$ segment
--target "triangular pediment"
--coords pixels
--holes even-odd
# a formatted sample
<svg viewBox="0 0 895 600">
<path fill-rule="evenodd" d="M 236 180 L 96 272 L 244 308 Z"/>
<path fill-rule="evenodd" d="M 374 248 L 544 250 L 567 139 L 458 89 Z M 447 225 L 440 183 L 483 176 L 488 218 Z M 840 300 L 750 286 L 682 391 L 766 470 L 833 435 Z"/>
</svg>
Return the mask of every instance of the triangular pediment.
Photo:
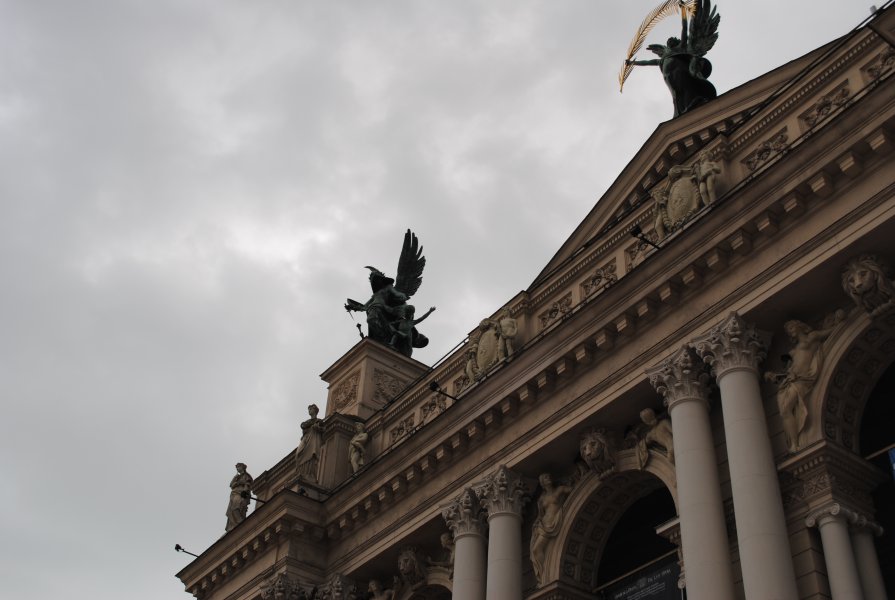
<svg viewBox="0 0 895 600">
<path fill-rule="evenodd" d="M 804 93 L 818 59 L 844 43 L 852 34 L 828 44 L 721 95 L 714 100 L 681 116 L 659 124 L 644 144 L 528 288 L 528 292 L 534 293 L 580 256 L 608 239 L 620 223 L 628 221 L 631 214 L 652 203 L 651 190 L 664 182 L 671 167 L 691 163 L 702 150 L 712 151 L 715 157 L 727 153 L 737 138 L 747 138 L 743 134 L 763 121 L 768 121 L 767 115 Z M 790 85 L 801 80 L 803 85 Z"/>
</svg>

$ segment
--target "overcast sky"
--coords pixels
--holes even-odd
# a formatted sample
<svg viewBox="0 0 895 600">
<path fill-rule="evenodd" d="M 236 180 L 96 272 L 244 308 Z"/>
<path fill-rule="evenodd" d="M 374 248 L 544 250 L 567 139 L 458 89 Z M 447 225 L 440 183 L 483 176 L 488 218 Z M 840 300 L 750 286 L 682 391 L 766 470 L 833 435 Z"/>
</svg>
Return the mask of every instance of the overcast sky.
<svg viewBox="0 0 895 600">
<path fill-rule="evenodd" d="M 368 299 L 367 263 L 393 274 L 406 227 L 417 231 L 429 263 L 414 305 L 438 309 L 420 328 L 433 342 L 413 356 L 430 365 L 533 279 L 673 106 L 657 69 L 637 68 L 620 96 L 616 79 L 629 40 L 656 0 L 328 1 L 283 0 L 0 0 L 0 403 L 0 460 L 4 482 L 0 503 L 0 576 L 4 598 L 187 599 L 174 573 L 190 561 L 173 544 L 200 552 L 223 534 L 233 464 L 241 459 L 256 476 L 296 447 L 308 403 L 324 404 L 327 390 L 319 375 L 358 340 L 354 323 L 342 308 L 345 298 Z M 851 30 L 869 15 L 869 0 L 721 0 L 720 40 L 709 55 L 720 94 Z M 649 36 L 659 43 L 678 28 L 670 19 Z"/>
</svg>

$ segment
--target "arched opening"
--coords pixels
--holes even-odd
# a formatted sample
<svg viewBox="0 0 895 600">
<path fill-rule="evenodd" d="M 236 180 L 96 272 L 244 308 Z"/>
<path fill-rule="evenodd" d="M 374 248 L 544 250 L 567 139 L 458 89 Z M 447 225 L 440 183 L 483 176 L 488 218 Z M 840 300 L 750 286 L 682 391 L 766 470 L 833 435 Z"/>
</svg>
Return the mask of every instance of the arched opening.
<svg viewBox="0 0 895 600">
<path fill-rule="evenodd" d="M 658 600 L 681 597 L 677 584 L 679 573 L 677 545 L 657 534 L 657 528 L 676 517 L 676 509 L 670 492 L 664 487 L 659 487 L 633 502 L 623 513 L 611 531 L 602 554 L 597 574 L 597 589 L 607 598 L 650 597 Z"/>
<path fill-rule="evenodd" d="M 671 495 L 666 488 L 662 487 L 635 501 L 623 514 L 609 536 L 599 567 L 597 580 L 598 586 L 623 577 L 627 574 L 635 572 L 644 566 L 676 550 L 676 546 L 656 533 L 656 527 L 674 518 L 676 514 L 674 503 Z"/>
<path fill-rule="evenodd" d="M 680 571 L 676 544 L 671 540 L 677 529 L 675 523 L 677 513 L 673 493 L 655 474 L 642 470 L 628 470 L 616 473 L 600 481 L 595 477 L 584 486 L 585 493 L 572 502 L 569 520 L 562 545 L 554 556 L 559 560 L 559 577 L 576 588 L 597 594 L 596 597 L 616 600 L 639 597 L 655 600 L 678 600 L 682 597 L 677 587 Z M 654 592 L 663 589 L 660 595 L 645 595 Z M 661 537 L 656 529 L 664 525 Z"/>
<path fill-rule="evenodd" d="M 883 374 L 872 391 L 865 406 L 860 426 L 860 454 L 881 469 L 895 475 L 888 451 L 895 448 L 895 392 L 895 364 L 891 364 Z M 895 571 L 884 566 L 895 564 L 895 479 L 891 476 L 872 493 L 877 522 L 882 526 L 884 533 L 875 540 L 878 556 L 887 590 L 890 596 L 895 595 Z"/>
</svg>

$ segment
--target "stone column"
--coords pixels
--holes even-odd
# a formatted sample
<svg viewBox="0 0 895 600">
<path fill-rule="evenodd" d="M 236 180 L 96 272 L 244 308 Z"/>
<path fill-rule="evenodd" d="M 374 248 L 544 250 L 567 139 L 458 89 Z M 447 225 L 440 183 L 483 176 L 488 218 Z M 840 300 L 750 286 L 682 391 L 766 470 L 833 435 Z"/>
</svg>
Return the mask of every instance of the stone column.
<svg viewBox="0 0 895 600">
<path fill-rule="evenodd" d="M 474 600 L 485 600 L 485 585 L 486 581 L 485 560 L 485 532 L 486 528 L 485 517 L 477 495 L 473 489 L 467 487 L 454 502 L 442 508 L 442 516 L 453 533 L 455 546 L 454 556 L 453 597 Z"/>
<path fill-rule="evenodd" d="M 720 390 L 740 556 L 746 597 L 782 600 L 797 600 L 798 596 L 777 471 L 771 447 L 759 385 L 758 363 L 766 356 L 767 335 L 759 333 L 736 313 L 732 313 L 727 319 L 704 336 L 693 342 L 697 354 L 712 367 Z"/>
<path fill-rule="evenodd" d="M 526 487 L 518 475 L 502 464 L 496 473 L 487 479 L 485 485 L 481 488 L 482 502 L 488 513 L 489 536 L 488 540 L 487 600 L 522 600 L 522 509 L 528 498 Z"/>
<path fill-rule="evenodd" d="M 708 392 L 706 381 L 709 377 L 700 361 L 693 354 L 692 348 L 683 347 L 670 359 L 648 371 L 650 382 L 665 399 L 672 423 L 676 473 L 677 500 L 682 544 L 683 561 L 686 565 L 686 587 L 688 600 L 729 600 L 734 598 L 732 568 L 714 444 L 709 418 Z"/>
<path fill-rule="evenodd" d="M 887 596 L 873 537 L 882 535 L 883 531 L 879 525 L 863 517 L 859 517 L 853 525 L 851 531 L 851 539 L 860 580 L 865 600 L 886 600 Z"/>
<path fill-rule="evenodd" d="M 831 593 L 834 600 L 860 600 L 864 599 L 858 570 L 848 531 L 848 521 L 853 514 L 835 502 L 811 514 L 806 520 L 806 525 L 810 527 L 817 526 L 820 532 Z"/>
</svg>

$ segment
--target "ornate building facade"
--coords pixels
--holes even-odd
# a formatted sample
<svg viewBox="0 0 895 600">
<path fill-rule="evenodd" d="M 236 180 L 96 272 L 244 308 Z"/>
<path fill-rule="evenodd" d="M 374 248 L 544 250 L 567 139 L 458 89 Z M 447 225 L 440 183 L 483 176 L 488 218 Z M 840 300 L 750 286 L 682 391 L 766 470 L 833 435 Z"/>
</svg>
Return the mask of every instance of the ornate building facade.
<svg viewBox="0 0 895 600">
<path fill-rule="evenodd" d="M 639 599 L 882 599 L 895 594 L 895 491 L 886 452 L 895 442 L 895 286 L 887 266 L 895 261 L 895 11 L 887 9 L 865 27 L 660 126 L 530 286 L 477 325 L 461 348 L 432 368 L 367 339 L 357 344 L 322 375 L 329 387 L 324 417 L 308 419 L 302 444 L 248 484 L 262 502 L 177 575 L 198 600 L 316 599 L 434 600 Z"/>
</svg>

